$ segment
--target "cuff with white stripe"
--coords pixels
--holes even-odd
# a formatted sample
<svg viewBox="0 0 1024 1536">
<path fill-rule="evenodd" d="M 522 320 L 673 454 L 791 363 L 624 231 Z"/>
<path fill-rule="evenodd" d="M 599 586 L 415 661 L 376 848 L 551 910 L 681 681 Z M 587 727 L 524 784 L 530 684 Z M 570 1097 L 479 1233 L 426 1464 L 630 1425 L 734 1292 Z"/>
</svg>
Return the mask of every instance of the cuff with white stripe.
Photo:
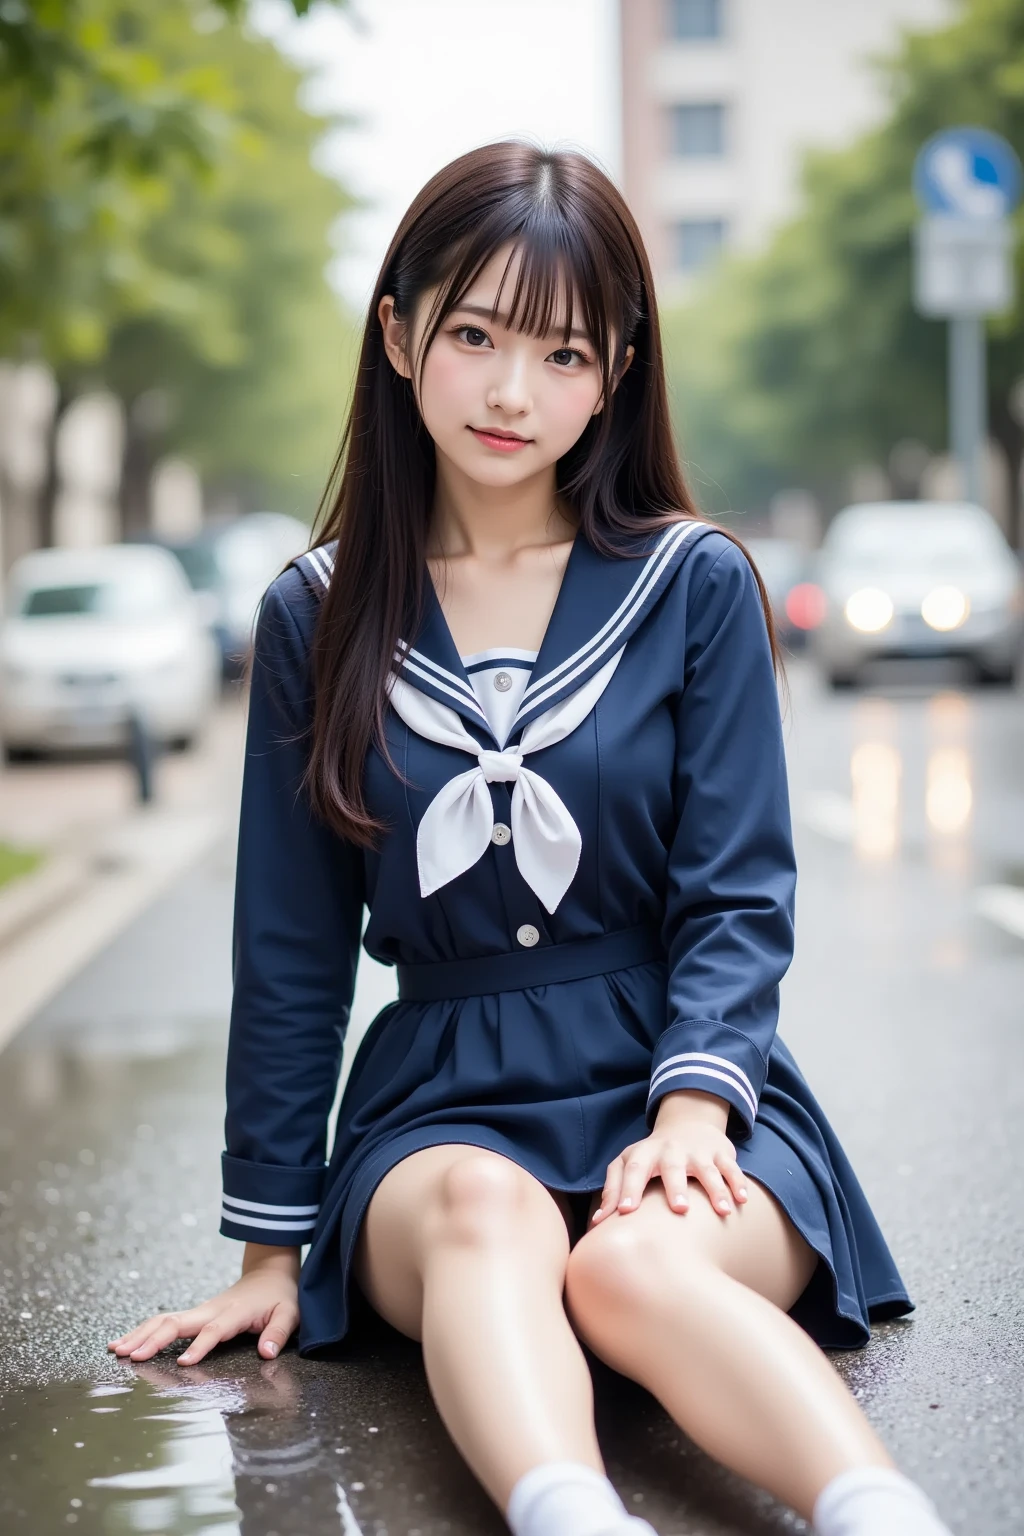
<svg viewBox="0 0 1024 1536">
<path fill-rule="evenodd" d="M 652 1130 L 661 1099 L 670 1092 L 688 1088 L 713 1094 L 727 1102 L 741 1123 L 740 1136 L 745 1137 L 751 1133 L 767 1071 L 766 1063 L 757 1046 L 742 1033 L 718 1021 L 697 1019 L 685 1021 L 666 1030 L 659 1039 L 654 1052 L 646 1116 L 648 1127 Z"/>
<path fill-rule="evenodd" d="M 222 1235 L 239 1240 L 278 1246 L 301 1246 L 311 1241 L 320 1206 L 325 1168 L 295 1168 L 254 1163 L 223 1153 L 222 1158 L 223 1192 L 220 1231 Z"/>
</svg>

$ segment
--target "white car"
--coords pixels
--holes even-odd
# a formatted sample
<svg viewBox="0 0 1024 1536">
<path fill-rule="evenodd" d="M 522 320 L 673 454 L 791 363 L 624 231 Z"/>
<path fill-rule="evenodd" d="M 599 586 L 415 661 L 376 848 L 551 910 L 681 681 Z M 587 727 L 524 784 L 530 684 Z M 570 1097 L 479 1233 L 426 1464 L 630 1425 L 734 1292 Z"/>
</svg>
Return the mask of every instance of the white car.
<svg viewBox="0 0 1024 1536">
<path fill-rule="evenodd" d="M 200 730 L 216 698 L 219 685 L 218 649 L 178 561 L 165 549 L 144 545 L 114 545 L 96 548 L 41 550 L 23 557 L 11 567 L 0 633 L 0 740 L 8 757 L 27 750 L 119 745 L 133 716 L 162 744 L 186 746 Z"/>
<path fill-rule="evenodd" d="M 1012 682 L 1024 647 L 1024 572 L 993 517 L 979 506 L 958 503 L 892 502 L 863 504 L 845 508 L 831 522 L 820 552 L 816 573 L 823 597 L 823 619 L 812 635 L 812 649 L 833 686 L 853 683 L 863 663 L 883 657 L 946 657 L 967 659 L 983 679 Z"/>
<path fill-rule="evenodd" d="M 244 668 L 258 609 L 267 587 L 292 559 L 309 548 L 310 527 L 285 513 L 253 512 L 208 528 L 187 544 L 172 546 L 202 602 L 207 621 L 212 624 L 221 649 L 225 676 L 236 676 Z"/>
</svg>

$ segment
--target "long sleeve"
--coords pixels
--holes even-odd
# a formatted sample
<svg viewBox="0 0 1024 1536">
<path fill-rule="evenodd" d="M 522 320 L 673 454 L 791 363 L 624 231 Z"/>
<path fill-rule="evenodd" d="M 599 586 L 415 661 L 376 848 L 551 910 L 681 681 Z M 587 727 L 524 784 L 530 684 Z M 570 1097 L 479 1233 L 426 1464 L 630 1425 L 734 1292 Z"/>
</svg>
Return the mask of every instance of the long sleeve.
<svg viewBox="0 0 1024 1536">
<path fill-rule="evenodd" d="M 680 816 L 670 852 L 664 935 L 669 964 L 668 1023 L 654 1050 L 647 1115 L 651 1127 L 663 1095 L 682 1088 L 714 1093 L 731 1105 L 730 1130 L 743 1138 L 751 1133 L 777 1023 L 780 981 L 792 957 L 795 869 L 780 715 L 767 635 L 755 578 L 742 552 L 731 544 L 717 556 L 689 599 L 683 685 L 676 723 L 675 802 Z"/>
<path fill-rule="evenodd" d="M 308 656 L 312 622 L 309 593 L 292 570 L 277 580 L 266 595 L 256 631 L 241 807 L 234 917 L 233 992 L 227 1067 L 226 1151 L 223 1157 L 224 1204 L 220 1231 L 228 1237 L 271 1244 L 300 1245 L 311 1240 L 324 1180 L 327 1123 L 337 1083 L 354 986 L 361 928 L 364 882 L 362 850 L 346 844 L 314 818 L 301 784 L 306 758 L 312 692 Z M 304 620 L 305 636 L 291 608 Z"/>
</svg>

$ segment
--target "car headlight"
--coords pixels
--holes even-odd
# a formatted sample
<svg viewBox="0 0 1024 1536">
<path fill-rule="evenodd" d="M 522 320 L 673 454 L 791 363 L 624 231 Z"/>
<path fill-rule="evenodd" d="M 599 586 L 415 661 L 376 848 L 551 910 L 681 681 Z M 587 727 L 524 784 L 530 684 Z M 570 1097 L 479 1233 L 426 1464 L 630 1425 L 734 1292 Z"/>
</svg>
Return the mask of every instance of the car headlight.
<svg viewBox="0 0 1024 1536">
<path fill-rule="evenodd" d="M 868 587 L 856 591 L 850 595 L 845 605 L 844 612 L 847 622 L 854 628 L 863 633 L 876 633 L 886 628 L 894 616 L 894 606 L 888 594 L 879 588 Z"/>
<path fill-rule="evenodd" d="M 954 630 L 964 623 L 970 611 L 970 601 L 963 592 L 952 586 L 942 586 L 934 589 L 926 595 L 921 604 L 921 616 L 928 625 L 936 631 L 945 632 Z"/>
</svg>

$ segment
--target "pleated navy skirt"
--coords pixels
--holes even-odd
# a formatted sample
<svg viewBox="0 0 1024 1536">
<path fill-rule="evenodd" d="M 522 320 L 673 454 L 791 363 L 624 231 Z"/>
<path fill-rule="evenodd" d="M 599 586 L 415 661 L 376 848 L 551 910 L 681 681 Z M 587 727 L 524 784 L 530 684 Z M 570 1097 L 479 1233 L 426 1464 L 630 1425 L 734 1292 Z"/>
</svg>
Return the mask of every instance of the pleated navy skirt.
<svg viewBox="0 0 1024 1536">
<path fill-rule="evenodd" d="M 651 961 L 577 979 L 455 999 L 401 1000 L 382 1010 L 360 1044 L 343 1097 L 328 1181 L 330 1208 L 318 1234 L 314 1262 L 304 1266 L 304 1307 L 324 1320 L 324 1339 L 308 1339 L 302 1352 L 345 1337 L 350 1328 L 351 1263 L 363 1216 L 380 1180 L 403 1159 L 428 1146 L 464 1143 L 508 1157 L 549 1189 L 585 1196 L 603 1189 L 607 1166 L 626 1146 L 648 1134 L 645 1115 L 652 1051 L 665 1012 L 666 964 Z M 818 1269 L 791 1314 L 822 1347 L 854 1349 L 868 1340 L 871 1323 L 914 1309 L 872 1211 L 831 1127 L 784 1043 L 776 1036 L 753 1130 L 736 1144 L 739 1166 L 773 1195 L 819 1259 Z M 513 954 L 493 969 L 513 977 L 523 958 Z"/>
</svg>

